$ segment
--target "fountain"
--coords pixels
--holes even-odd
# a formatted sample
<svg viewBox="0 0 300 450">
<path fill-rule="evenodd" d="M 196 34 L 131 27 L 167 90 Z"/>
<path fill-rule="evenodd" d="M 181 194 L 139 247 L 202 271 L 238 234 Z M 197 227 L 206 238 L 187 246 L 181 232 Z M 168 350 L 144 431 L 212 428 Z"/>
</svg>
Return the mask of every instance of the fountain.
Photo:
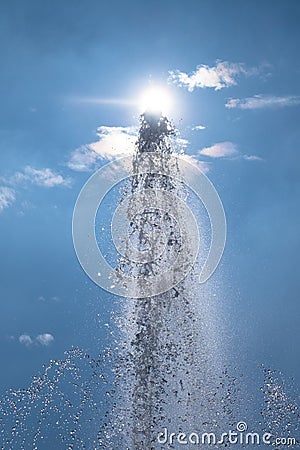
<svg viewBox="0 0 300 450">
<path fill-rule="evenodd" d="M 200 286 L 196 266 L 205 259 L 207 248 L 204 238 L 199 257 L 185 277 L 163 292 L 158 292 L 156 277 L 167 266 L 171 266 L 182 249 L 184 235 L 176 219 L 181 213 L 180 205 L 171 211 L 167 196 L 161 198 L 159 203 L 148 203 L 141 193 L 146 192 L 149 198 L 159 190 L 177 196 L 183 202 L 189 202 L 189 196 L 184 184 L 167 175 L 176 147 L 176 131 L 168 119 L 156 111 L 142 114 L 136 151 L 133 157 L 134 174 L 126 184 L 120 203 L 126 205 L 130 226 L 124 254 L 119 258 L 115 282 L 129 276 L 133 281 L 134 295 L 118 299 L 118 310 L 112 317 L 113 338 L 110 346 L 104 353 L 95 356 L 76 347 L 66 352 L 64 359 L 50 361 L 40 376 L 36 376 L 27 389 L 11 390 L 2 398 L 0 410 L 1 449 L 23 450 L 34 449 L 76 449 L 143 450 L 180 449 L 185 433 L 190 439 L 189 443 L 193 447 L 201 433 L 206 432 L 221 436 L 223 432 L 234 429 L 239 421 L 252 417 L 245 394 L 240 388 L 240 379 L 236 369 L 232 368 L 218 336 L 220 329 L 220 312 L 213 310 L 210 287 Z M 264 379 L 261 391 L 263 408 L 250 425 L 258 430 L 266 430 L 277 435 L 292 436 L 297 430 L 295 423 L 300 419 L 296 403 L 288 399 L 284 386 L 277 381 L 274 372 L 264 369 Z M 144 153 L 151 153 L 163 166 L 163 174 L 141 171 Z M 156 295 L 144 295 L 146 283 L 152 286 Z M 215 447 L 229 447 L 231 443 L 225 440 Z M 131 259 L 132 246 L 140 257 Z M 192 249 L 188 241 L 185 251 L 188 257 Z M 206 441 L 200 445 L 204 448 L 211 448 L 212 444 Z M 164 250 L 157 256 L 157 248 Z M 180 169 L 172 167 L 173 173 Z M 241 415 L 240 404 L 244 407 Z M 185 254 L 181 260 L 185 264 Z"/>
</svg>

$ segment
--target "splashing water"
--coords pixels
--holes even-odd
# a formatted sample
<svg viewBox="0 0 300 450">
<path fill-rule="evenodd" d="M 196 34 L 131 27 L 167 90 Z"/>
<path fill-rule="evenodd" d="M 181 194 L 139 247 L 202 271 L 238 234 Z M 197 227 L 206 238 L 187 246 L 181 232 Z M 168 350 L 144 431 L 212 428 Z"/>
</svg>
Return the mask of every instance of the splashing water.
<svg viewBox="0 0 300 450">
<path fill-rule="evenodd" d="M 299 437 L 300 425 L 300 414 L 298 405 L 291 397 L 290 391 L 294 390 L 285 379 L 281 372 L 265 368 L 263 367 L 264 379 L 263 387 L 261 389 L 264 395 L 264 406 L 261 412 L 265 427 L 270 433 L 276 436 L 284 438 L 288 443 L 289 438 Z M 279 448 L 283 448 L 287 446 L 287 443 L 276 446 Z M 298 439 L 295 448 L 299 446 L 299 441 Z"/>
<path fill-rule="evenodd" d="M 180 430 L 184 425 L 196 431 L 202 423 L 206 422 L 214 426 L 221 425 L 220 417 L 215 408 L 211 414 L 209 391 L 215 368 L 215 356 L 205 324 L 212 324 L 206 314 L 209 312 L 196 294 L 194 277 L 191 273 L 185 280 L 160 295 L 144 298 L 128 299 L 124 301 L 124 309 L 120 321 L 122 350 L 125 367 L 119 366 L 120 373 L 126 373 L 126 390 L 122 382 L 118 395 L 119 401 L 117 406 L 118 416 L 127 418 L 124 428 L 124 441 L 122 448 L 145 450 L 159 448 L 157 441 L 158 432 L 166 425 L 173 430 Z M 129 271 L 138 278 L 138 273 L 143 272 L 143 282 L 146 276 L 155 283 L 156 274 L 166 265 L 172 266 L 174 255 L 181 251 L 180 233 L 162 201 L 158 208 L 138 217 L 136 222 L 132 220 L 132 235 L 137 232 L 137 246 L 148 242 L 149 234 L 156 230 L 168 236 L 166 250 L 163 255 L 144 264 L 134 263 L 125 257 L 121 261 L 121 270 Z M 143 116 L 134 164 L 138 167 L 141 153 L 148 152 L 167 155 L 173 153 L 169 138 L 174 135 L 174 130 L 165 118 Z M 174 184 L 173 180 L 167 176 L 154 173 L 142 173 L 133 179 L 131 185 L 132 192 L 144 189 L 163 189 L 185 198 L 186 194 L 182 185 Z M 128 216 L 133 217 L 129 207 Z M 137 291 L 141 288 L 137 282 Z M 202 411 L 206 411 L 205 418 Z M 164 157 L 164 162 L 169 163 Z"/>
<path fill-rule="evenodd" d="M 108 381 L 112 377 L 109 373 L 110 361 L 109 352 L 95 359 L 76 347 L 69 351 L 65 352 L 66 357 L 62 360 L 52 360 L 44 369 L 44 373 L 40 376 L 34 377 L 32 382 L 27 389 L 12 390 L 8 392 L 1 402 L 0 415 L 1 437 L 2 442 L 1 449 L 16 449 L 65 448 L 69 449 L 78 448 L 97 448 L 97 434 L 94 433 L 95 429 L 99 429 L 99 421 L 105 422 L 105 413 L 109 408 L 109 403 L 113 390 Z"/>
<path fill-rule="evenodd" d="M 193 270 L 179 283 L 159 295 L 145 297 L 138 292 L 143 292 L 145 280 L 155 285 L 157 275 L 167 266 L 171 266 L 182 249 L 182 230 L 164 202 L 146 209 L 141 196 L 126 205 L 130 226 L 126 253 L 119 259 L 117 271 L 121 279 L 124 273 L 135 279 L 135 298 L 122 298 L 113 316 L 114 337 L 109 349 L 96 356 L 77 348 L 67 351 L 63 360 L 51 360 L 41 376 L 34 377 L 28 389 L 11 390 L 2 398 L 0 410 L 1 449 L 64 449 L 157 450 L 163 448 L 182 448 L 175 442 L 162 447 L 157 438 L 159 433 L 166 427 L 170 433 L 202 433 L 206 431 L 219 435 L 235 427 L 241 418 L 240 404 L 247 406 L 247 400 L 240 390 L 240 378 L 230 366 L 221 337 L 221 312 L 214 310 L 209 289 L 204 286 L 198 287 L 197 266 L 204 260 L 207 249 L 205 238 Z M 166 175 L 144 173 L 140 168 L 140 156 L 147 152 L 167 157 L 175 151 L 175 130 L 166 118 L 146 114 L 142 116 L 140 132 L 133 163 L 136 173 L 124 190 L 120 203 L 125 202 L 127 196 L 145 190 L 162 190 L 189 202 L 189 196 L 184 186 Z M 264 368 L 264 379 L 261 391 L 264 396 L 261 418 L 257 418 L 257 428 L 261 420 L 261 428 L 277 436 L 295 436 L 298 431 L 299 412 L 296 403 L 290 400 L 286 392 L 284 383 L 276 372 Z M 130 258 L 131 244 L 140 254 L 152 256 L 141 261 Z M 160 246 L 164 251 L 157 257 L 155 252 Z M 218 445 L 229 447 L 229 442 Z M 202 444 L 203 449 L 213 446 Z M 243 410 L 244 418 L 249 413 Z"/>
</svg>

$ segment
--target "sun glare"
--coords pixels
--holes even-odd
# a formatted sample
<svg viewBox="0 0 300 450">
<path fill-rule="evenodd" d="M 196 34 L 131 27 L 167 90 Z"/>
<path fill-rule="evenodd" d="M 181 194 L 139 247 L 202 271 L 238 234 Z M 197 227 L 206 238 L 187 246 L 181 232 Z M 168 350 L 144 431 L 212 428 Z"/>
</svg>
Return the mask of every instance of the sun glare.
<svg viewBox="0 0 300 450">
<path fill-rule="evenodd" d="M 141 95 L 139 103 L 140 111 L 142 113 L 148 112 L 149 113 L 166 115 L 170 113 L 171 107 L 171 101 L 170 97 L 167 92 L 163 89 L 159 87 L 152 87 L 147 90 Z"/>
</svg>

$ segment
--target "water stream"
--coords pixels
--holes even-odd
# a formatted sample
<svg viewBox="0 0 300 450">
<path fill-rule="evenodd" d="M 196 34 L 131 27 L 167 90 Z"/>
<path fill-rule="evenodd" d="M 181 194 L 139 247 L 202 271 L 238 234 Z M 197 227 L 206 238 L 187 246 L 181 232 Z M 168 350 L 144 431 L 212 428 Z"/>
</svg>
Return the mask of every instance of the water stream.
<svg viewBox="0 0 300 450">
<path fill-rule="evenodd" d="M 151 450 L 191 448 L 249 447 L 245 443 L 231 444 L 226 439 L 221 443 L 196 443 L 197 436 L 204 432 L 213 433 L 219 438 L 225 431 L 234 430 L 241 420 L 251 423 L 251 428 L 258 432 L 269 432 L 276 436 L 298 436 L 299 412 L 296 401 L 288 394 L 289 390 L 281 375 L 270 369 L 262 369 L 257 382 L 257 392 L 261 402 L 254 415 L 242 384 L 240 370 L 231 365 L 222 328 L 226 328 L 222 315 L 222 308 L 215 308 L 213 285 L 199 285 L 198 268 L 204 260 L 208 245 L 204 234 L 198 258 L 188 275 L 165 292 L 150 296 L 143 296 L 145 281 L 149 281 L 155 291 L 157 276 L 166 266 L 171 267 L 182 249 L 182 233 L 174 215 L 168 212 L 168 200 L 143 211 L 143 196 L 134 197 L 126 204 L 130 220 L 128 252 L 118 260 L 117 272 L 131 276 L 135 281 L 136 296 L 118 299 L 118 310 L 112 314 L 112 336 L 110 346 L 102 354 L 92 355 L 77 347 L 65 352 L 65 359 L 51 361 L 26 389 L 10 390 L 1 400 L 0 413 L 1 449 L 23 450 L 36 449 L 70 449 Z M 163 190 L 179 197 L 182 201 L 192 203 L 192 198 L 182 184 L 165 175 L 139 173 L 140 156 L 146 152 L 164 155 L 163 165 L 177 149 L 175 130 L 167 118 L 143 115 L 133 163 L 137 170 L 124 189 L 120 202 L 125 204 L 127 196 L 149 190 Z M 143 261 L 130 259 L 131 245 L 139 251 L 150 256 Z M 185 433 L 191 438 L 188 444 L 178 442 L 178 433 Z M 163 251 L 157 258 L 155 251 L 161 247 Z M 198 221 L 202 221 L 200 211 L 195 213 Z M 184 251 L 191 252 L 188 241 Z M 297 443 L 289 448 L 297 448 Z"/>
</svg>

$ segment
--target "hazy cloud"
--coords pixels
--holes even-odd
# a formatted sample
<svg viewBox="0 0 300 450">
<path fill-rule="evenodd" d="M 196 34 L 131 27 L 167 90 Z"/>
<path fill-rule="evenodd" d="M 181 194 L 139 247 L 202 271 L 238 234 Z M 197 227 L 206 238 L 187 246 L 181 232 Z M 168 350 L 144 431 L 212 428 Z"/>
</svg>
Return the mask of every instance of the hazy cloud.
<svg viewBox="0 0 300 450">
<path fill-rule="evenodd" d="M 49 168 L 36 169 L 30 166 L 26 166 L 21 172 L 16 172 L 8 181 L 12 184 L 20 184 L 24 182 L 28 182 L 40 186 L 49 187 L 49 188 L 57 186 L 70 186 L 70 179 L 65 178 L 61 175 Z"/>
<path fill-rule="evenodd" d="M 247 161 L 263 161 L 263 158 L 253 155 L 243 155 L 243 159 L 245 159 Z"/>
<path fill-rule="evenodd" d="M 72 152 L 71 157 L 67 164 L 70 169 L 76 171 L 90 171 L 94 170 L 99 159 L 99 155 L 97 153 L 87 146 L 81 146 Z"/>
<path fill-rule="evenodd" d="M 233 156 L 238 154 L 238 150 L 237 149 L 236 144 L 226 141 L 227 142 L 223 142 L 217 143 L 209 147 L 204 148 L 198 152 L 200 153 L 198 154 L 208 156 L 214 158 Z"/>
<path fill-rule="evenodd" d="M 23 334 L 19 336 L 19 342 L 24 345 L 27 346 L 27 347 L 32 345 L 33 343 L 33 341 L 30 336 L 26 334 Z"/>
<path fill-rule="evenodd" d="M 40 296 L 36 299 L 40 302 L 52 301 L 53 302 L 60 302 L 60 298 L 57 296 L 47 297 L 46 299 L 46 297 L 42 295 Z"/>
<path fill-rule="evenodd" d="M 197 131 L 204 130 L 208 127 L 201 125 L 197 125 L 193 127 L 192 126 L 192 130 Z"/>
<path fill-rule="evenodd" d="M 204 161 L 200 161 L 195 155 L 182 154 L 181 157 L 182 158 L 187 161 L 187 162 L 197 166 L 197 167 L 201 172 L 205 173 L 209 172 L 210 166 L 210 164 Z"/>
<path fill-rule="evenodd" d="M 40 334 L 36 337 L 36 341 L 40 344 L 44 346 L 47 346 L 54 341 L 54 338 L 52 334 L 48 333 L 43 333 L 45 334 Z"/>
<path fill-rule="evenodd" d="M 213 88 L 217 90 L 237 84 L 237 79 L 240 74 L 251 75 L 258 73 L 258 69 L 246 69 L 245 65 L 241 63 L 232 63 L 225 61 L 217 61 L 216 65 L 211 67 L 204 65 L 197 66 L 196 70 L 189 74 L 178 70 L 169 72 L 170 74 L 169 80 L 182 87 L 186 87 L 191 92 L 196 88 Z"/>
<path fill-rule="evenodd" d="M 70 169 L 77 171 L 89 171 L 95 169 L 98 161 L 102 159 L 111 160 L 117 157 L 124 156 L 133 153 L 135 144 L 137 139 L 137 127 L 114 127 L 102 126 L 97 129 L 98 140 L 90 144 L 81 147 L 77 149 L 71 154 L 71 158 L 67 164 Z"/>
<path fill-rule="evenodd" d="M 21 171 L 16 172 L 12 175 L 8 177 L 0 177 L 0 182 L 6 184 L 6 186 L 0 186 L 0 213 L 3 209 L 12 205 L 16 198 L 16 189 L 28 184 L 50 188 L 58 186 L 68 186 L 72 183 L 70 178 L 65 178 L 60 174 L 49 168 L 36 169 L 28 165 Z M 27 204 L 23 202 L 23 206 Z M 23 214 L 22 210 L 19 214 Z"/>
<path fill-rule="evenodd" d="M 12 189 L 8 187 L 4 186 L 0 186 L 0 212 L 4 209 L 10 206 L 15 200 L 15 191 Z"/>
<path fill-rule="evenodd" d="M 32 338 L 31 336 L 27 334 L 23 334 L 19 336 L 18 341 L 19 339 L 20 344 L 27 346 L 25 347 L 30 347 L 34 345 L 48 346 L 50 344 L 54 341 L 54 337 L 52 334 L 48 333 L 42 333 L 44 334 L 39 334 L 36 338 Z"/>
<path fill-rule="evenodd" d="M 300 104 L 300 96 L 277 96 L 259 95 L 255 95 L 255 96 L 242 99 L 234 98 L 229 99 L 225 105 L 228 109 L 237 108 L 245 110 L 250 110 L 268 108 L 279 108 L 298 105 Z"/>
<path fill-rule="evenodd" d="M 209 147 L 204 148 L 197 153 L 201 155 L 207 156 L 213 158 L 224 158 L 229 157 L 232 159 L 243 159 L 247 161 L 262 161 L 263 159 L 257 156 L 253 155 L 247 155 L 241 154 L 238 150 L 237 146 L 235 143 L 228 141 L 217 143 Z"/>
</svg>

